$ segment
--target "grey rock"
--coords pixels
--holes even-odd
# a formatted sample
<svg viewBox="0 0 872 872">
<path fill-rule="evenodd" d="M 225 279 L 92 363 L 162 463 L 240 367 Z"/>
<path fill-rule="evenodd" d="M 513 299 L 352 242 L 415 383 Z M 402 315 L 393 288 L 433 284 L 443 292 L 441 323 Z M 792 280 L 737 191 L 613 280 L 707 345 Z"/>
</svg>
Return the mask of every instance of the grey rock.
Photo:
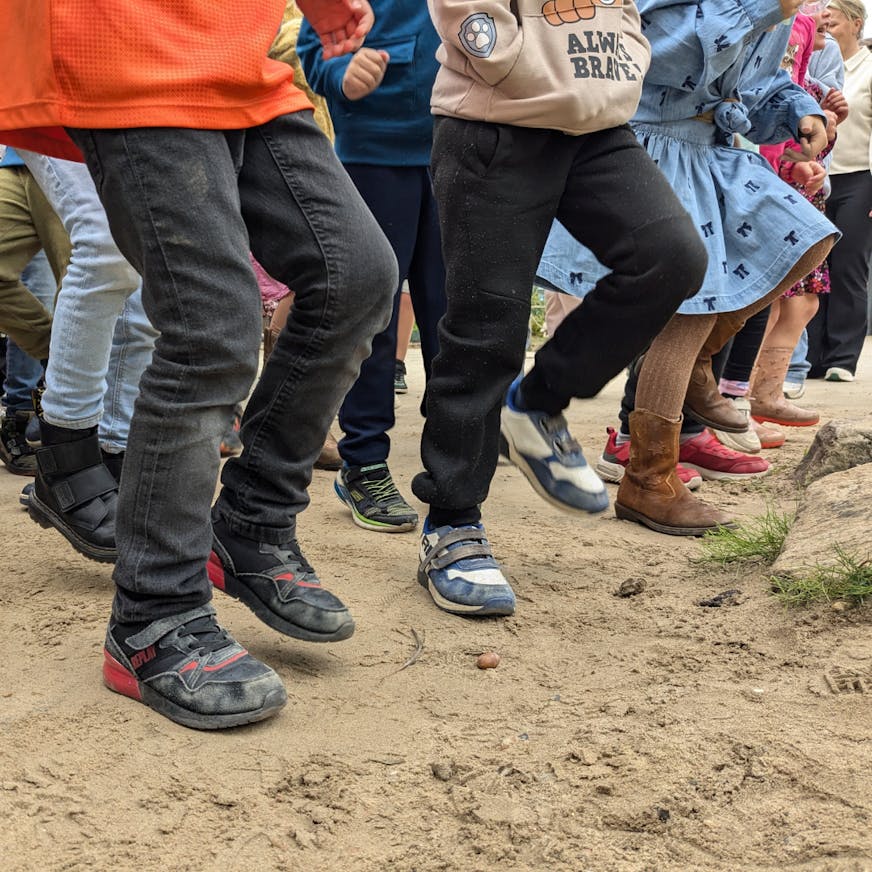
<svg viewBox="0 0 872 872">
<path fill-rule="evenodd" d="M 812 444 L 799 464 L 793 474 L 794 481 L 801 486 L 806 486 L 827 475 L 872 462 L 872 415 L 858 420 L 832 420 L 819 429 Z"/>
<path fill-rule="evenodd" d="M 777 576 L 801 577 L 816 567 L 835 565 L 837 561 L 836 547 L 861 560 L 872 558 L 872 462 L 851 469 L 831 474 L 811 484 L 803 493 L 794 523 L 787 537 L 781 554 L 771 568 L 771 574 Z"/>
</svg>

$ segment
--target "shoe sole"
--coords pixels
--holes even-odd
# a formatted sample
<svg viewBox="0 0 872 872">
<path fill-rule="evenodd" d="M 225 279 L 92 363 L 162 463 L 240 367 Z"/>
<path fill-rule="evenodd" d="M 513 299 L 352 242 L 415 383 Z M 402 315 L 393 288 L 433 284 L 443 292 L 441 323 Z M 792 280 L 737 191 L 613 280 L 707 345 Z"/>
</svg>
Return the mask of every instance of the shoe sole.
<svg viewBox="0 0 872 872">
<path fill-rule="evenodd" d="M 753 419 L 759 423 L 772 423 L 780 426 L 795 427 L 801 427 L 816 426 L 821 422 L 819 417 L 813 421 L 800 422 L 781 419 L 774 417 L 756 415 L 752 415 Z"/>
<path fill-rule="evenodd" d="M 625 473 L 625 469 L 621 464 L 608 461 L 602 456 L 597 461 L 594 468 L 598 475 L 604 480 L 613 483 L 619 484 L 622 480 Z M 692 478 L 687 482 L 683 482 L 687 489 L 693 491 L 701 487 L 703 480 L 701 476 L 697 475 Z"/>
<path fill-rule="evenodd" d="M 441 609 L 449 613 L 461 616 L 512 616 L 516 607 L 507 605 L 490 605 L 486 603 L 475 606 L 469 606 L 453 602 L 444 598 L 434 586 L 425 572 L 419 568 L 417 575 L 417 579 L 420 585 L 428 591 L 434 602 Z"/>
<path fill-rule="evenodd" d="M 618 484 L 622 481 L 625 473 L 625 467 L 619 463 L 608 461 L 602 456 L 596 461 L 594 469 L 596 473 L 605 481 Z"/>
<path fill-rule="evenodd" d="M 771 465 L 768 469 L 759 472 L 743 473 L 733 473 L 702 468 L 701 466 L 689 462 L 681 461 L 682 465 L 688 468 L 695 469 L 705 481 L 740 481 L 749 479 L 762 477 L 770 473 L 772 469 Z"/>
<path fill-rule="evenodd" d="M 588 509 L 573 506 L 559 500 L 549 493 L 539 480 L 532 469 L 517 449 L 509 436 L 505 436 L 509 459 L 521 472 L 535 491 L 542 499 L 556 508 L 566 513 L 577 516 L 588 516 L 600 514 L 608 509 L 608 502 L 601 506 Z"/>
<path fill-rule="evenodd" d="M 736 529 L 738 525 L 734 522 L 712 526 L 700 527 L 671 527 L 660 523 L 634 510 L 615 502 L 615 514 L 618 519 L 633 521 L 641 524 L 656 532 L 670 535 L 699 537 L 711 532 L 721 529 Z"/>
<path fill-rule="evenodd" d="M 408 387 L 403 388 L 399 388 L 395 387 L 394 389 L 394 393 L 396 394 L 400 394 L 400 395 L 408 393 Z"/>
<path fill-rule="evenodd" d="M 689 416 L 707 427 L 731 433 L 744 433 L 748 428 L 746 423 L 744 426 L 725 426 L 722 422 L 718 422 L 708 418 L 691 409 L 685 405 L 682 410 L 685 416 Z"/>
<path fill-rule="evenodd" d="M 764 450 L 768 450 L 777 448 L 782 447 L 785 443 L 786 439 L 776 440 L 763 443 L 761 440 L 761 448 Z"/>
<path fill-rule="evenodd" d="M 38 470 L 34 469 L 30 470 L 26 469 L 15 468 L 12 464 L 8 463 L 4 460 L 4 464 L 7 470 L 12 474 L 20 476 L 34 478 Z"/>
<path fill-rule="evenodd" d="M 351 511 L 353 523 L 363 529 L 374 532 L 389 533 L 400 533 L 414 530 L 417 526 L 418 520 L 411 522 L 405 522 L 401 524 L 393 524 L 385 522 L 378 522 L 361 515 L 356 509 L 348 491 L 334 480 L 334 490 L 339 500 Z"/>
<path fill-rule="evenodd" d="M 115 563 L 117 556 L 117 550 L 96 546 L 84 539 L 58 515 L 46 505 L 32 491 L 26 505 L 31 518 L 44 528 L 53 529 L 61 533 L 74 548 L 77 552 L 94 561 L 104 563 Z"/>
<path fill-rule="evenodd" d="M 272 612 L 261 600 L 224 568 L 217 554 L 213 550 L 207 562 L 207 574 L 212 585 L 245 605 L 264 623 L 284 635 L 305 641 L 317 643 L 325 643 L 342 641 L 352 636 L 355 630 L 355 621 L 349 616 L 348 620 L 332 633 L 319 633 L 289 622 Z"/>
<path fill-rule="evenodd" d="M 287 694 L 284 689 L 275 691 L 267 695 L 264 705 L 254 710 L 223 715 L 199 715 L 177 705 L 143 684 L 108 652 L 104 649 L 103 679 L 106 686 L 112 691 L 140 702 L 171 720 L 184 726 L 197 729 L 209 730 L 230 728 L 256 722 L 270 717 L 284 707 L 287 701 Z"/>
</svg>

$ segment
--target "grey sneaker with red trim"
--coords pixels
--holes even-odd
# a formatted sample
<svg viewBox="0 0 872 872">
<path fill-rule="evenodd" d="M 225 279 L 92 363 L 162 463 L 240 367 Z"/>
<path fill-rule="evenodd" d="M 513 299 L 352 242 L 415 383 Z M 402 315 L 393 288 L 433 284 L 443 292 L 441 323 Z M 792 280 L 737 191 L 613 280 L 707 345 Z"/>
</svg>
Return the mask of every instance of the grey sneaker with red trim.
<svg viewBox="0 0 872 872">
<path fill-rule="evenodd" d="M 207 564 L 207 573 L 214 586 L 245 604 L 266 624 L 284 635 L 312 642 L 332 642 L 347 639 L 354 633 L 355 625 L 350 612 L 338 597 L 323 588 L 313 568 L 303 556 L 296 539 L 280 545 L 257 542 L 235 534 L 221 517 L 213 517 L 213 549 Z"/>
<path fill-rule="evenodd" d="M 140 701 L 176 723 L 199 729 L 217 729 L 237 726 L 265 719 L 280 710 L 287 701 L 286 691 L 278 675 L 270 668 L 253 657 L 217 624 L 213 607 L 206 605 L 177 615 L 142 624 L 126 624 L 110 621 L 105 642 L 103 672 L 104 682 L 113 691 Z"/>
</svg>

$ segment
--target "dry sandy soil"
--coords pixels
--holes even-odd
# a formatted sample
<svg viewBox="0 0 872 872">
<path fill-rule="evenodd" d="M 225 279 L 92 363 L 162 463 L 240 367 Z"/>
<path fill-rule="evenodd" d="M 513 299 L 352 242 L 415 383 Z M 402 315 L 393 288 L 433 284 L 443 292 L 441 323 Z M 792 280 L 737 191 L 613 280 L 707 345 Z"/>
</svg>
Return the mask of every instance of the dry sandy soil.
<svg viewBox="0 0 872 872">
<path fill-rule="evenodd" d="M 658 535 L 608 514 L 585 522 L 561 514 L 539 501 L 516 469 L 499 467 L 484 517 L 491 540 L 518 593 L 517 616 L 504 620 L 466 620 L 441 613 L 415 580 L 417 537 L 377 535 L 357 528 L 333 493 L 330 473 L 317 472 L 299 538 L 323 580 L 352 606 L 359 628 L 352 640 L 324 648 L 279 637 L 242 606 L 218 595 L 221 621 L 284 677 L 292 701 L 278 717 L 251 727 L 211 735 L 180 727 L 104 688 L 100 682 L 101 644 L 112 590 L 109 569 L 76 556 L 58 534 L 38 528 L 16 504 L 22 480 L 0 469 L 0 857 L 3 870 L 417 870 L 872 870 L 872 657 L 870 609 L 783 608 L 771 595 L 761 572 L 705 570 L 690 561 L 700 551 L 698 541 Z M 771 504 L 789 509 L 797 497 L 787 475 L 813 439 L 813 429 L 791 432 L 788 446 L 766 455 L 776 466 L 768 478 L 746 485 L 706 483 L 702 495 L 750 519 Z M 398 399 L 391 467 L 404 492 L 418 466 L 419 402 L 423 382 L 417 351 L 410 354 L 410 393 Z M 872 348 L 867 347 L 861 377 L 852 384 L 811 383 L 806 400 L 829 418 L 863 416 L 871 410 Z M 614 423 L 621 384 L 616 380 L 596 400 L 575 403 L 569 417 L 590 458 L 603 448 L 605 425 Z M 740 605 L 721 608 L 700 607 L 699 601 L 730 588 L 741 588 Z M 866 692 L 833 683 L 841 668 L 868 673 Z M 641 595 L 619 599 L 613 592 L 628 577 L 645 579 Z M 479 671 L 475 655 L 489 649 L 503 655 L 499 669 Z M 414 650 L 413 628 L 424 645 L 417 663 L 400 670 Z"/>
</svg>

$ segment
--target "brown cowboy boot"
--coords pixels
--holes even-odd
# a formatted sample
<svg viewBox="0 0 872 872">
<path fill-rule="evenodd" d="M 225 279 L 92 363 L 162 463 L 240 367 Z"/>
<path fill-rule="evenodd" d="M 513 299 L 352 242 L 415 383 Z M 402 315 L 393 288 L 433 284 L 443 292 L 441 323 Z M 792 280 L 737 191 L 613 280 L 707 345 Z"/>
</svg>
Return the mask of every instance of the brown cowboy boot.
<svg viewBox="0 0 872 872">
<path fill-rule="evenodd" d="M 342 467 L 342 459 L 339 453 L 337 440 L 332 433 L 328 432 L 320 454 L 314 465 L 316 469 L 337 471 Z"/>
<path fill-rule="evenodd" d="M 784 397 L 783 390 L 783 382 L 794 349 L 787 347 L 764 347 L 760 351 L 751 386 L 751 416 L 759 422 L 771 422 L 779 425 L 796 427 L 811 426 L 819 423 L 820 417 L 817 412 L 801 408 Z"/>
<path fill-rule="evenodd" d="M 735 523 L 725 513 L 695 498 L 682 483 L 676 474 L 675 467 L 678 460 L 681 419 L 674 422 L 646 410 L 638 409 L 630 414 L 629 421 L 631 435 L 629 464 L 621 481 L 615 502 L 615 513 L 618 518 L 636 521 L 658 532 L 674 535 L 698 536 L 721 527 L 734 527 Z"/>
<path fill-rule="evenodd" d="M 712 356 L 722 349 L 733 335 L 741 329 L 745 319 L 740 317 L 735 313 L 719 313 L 711 332 L 702 347 L 694 363 L 685 399 L 683 410 L 685 415 L 689 415 L 708 427 L 729 433 L 742 433 L 748 430 L 748 417 L 729 400 L 723 397 L 718 390 L 718 383 L 712 372 Z"/>
</svg>

